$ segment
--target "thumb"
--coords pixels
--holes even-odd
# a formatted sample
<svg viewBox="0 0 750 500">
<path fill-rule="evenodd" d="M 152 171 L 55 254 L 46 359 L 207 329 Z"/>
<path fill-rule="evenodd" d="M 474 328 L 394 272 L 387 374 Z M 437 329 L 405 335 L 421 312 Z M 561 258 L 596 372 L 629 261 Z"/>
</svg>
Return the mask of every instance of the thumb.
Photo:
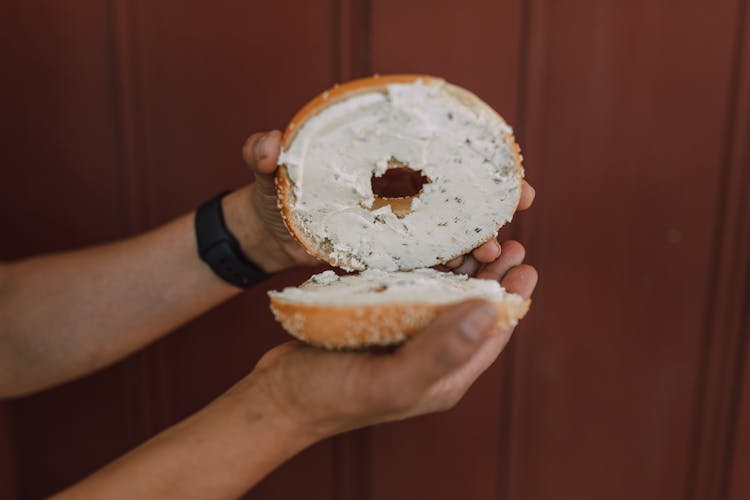
<svg viewBox="0 0 750 500">
<path fill-rule="evenodd" d="M 471 300 L 445 310 L 422 332 L 409 342 L 389 360 L 397 366 L 391 367 L 390 371 L 400 379 L 396 384 L 405 390 L 405 383 L 418 393 L 422 393 L 440 379 L 467 363 L 488 338 L 497 321 L 497 312 L 491 303 L 480 300 Z"/>
<path fill-rule="evenodd" d="M 242 150 L 243 158 L 247 165 L 254 174 L 257 186 L 264 195 L 275 196 L 275 190 L 274 177 L 281 145 L 281 133 L 276 130 L 268 132 L 257 133 L 250 136 L 245 142 Z"/>
</svg>

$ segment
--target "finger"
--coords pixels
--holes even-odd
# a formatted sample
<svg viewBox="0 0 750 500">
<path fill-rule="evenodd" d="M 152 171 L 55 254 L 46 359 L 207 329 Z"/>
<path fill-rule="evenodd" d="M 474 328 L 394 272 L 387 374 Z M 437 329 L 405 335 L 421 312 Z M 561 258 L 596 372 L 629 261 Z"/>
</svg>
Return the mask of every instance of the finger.
<svg viewBox="0 0 750 500">
<path fill-rule="evenodd" d="M 432 394 L 445 394 L 453 404 L 459 400 L 480 375 L 489 368 L 505 347 L 510 339 L 514 328 L 506 328 L 488 338 L 473 355 L 469 361 L 447 376 L 437 382 L 431 389 Z M 531 295 L 538 279 L 536 271 L 533 267 L 526 265 L 517 265 L 509 270 L 503 281 L 503 286 L 510 291 L 527 298 Z M 503 256 L 506 261 L 522 259 L 523 247 L 519 244 L 506 248 L 504 243 Z M 442 404 L 440 398 L 436 398 L 436 404 Z M 513 259 L 509 259 L 508 255 L 513 255 Z"/>
<path fill-rule="evenodd" d="M 509 240 L 502 243 L 502 252 L 497 260 L 488 264 L 478 273 L 477 277 L 483 279 L 500 280 L 512 267 L 520 265 L 523 261 L 525 257 L 525 248 L 518 242 L 513 240 Z"/>
<path fill-rule="evenodd" d="M 501 353 L 507 344 L 511 336 L 512 329 L 508 329 L 491 336 L 487 340 L 477 351 L 467 363 L 445 378 L 439 381 L 431 390 L 434 394 L 443 394 L 447 395 L 449 399 L 455 401 L 459 400 L 482 373 L 488 369 Z"/>
<path fill-rule="evenodd" d="M 525 298 L 530 297 L 538 281 L 538 274 L 535 268 L 529 265 L 522 264 L 509 270 L 501 281 L 501 285 L 510 292 L 518 294 Z"/>
<path fill-rule="evenodd" d="M 450 269 L 454 269 L 458 267 L 464 263 L 465 258 L 464 254 L 460 256 L 456 257 L 453 259 L 444 264 L 446 268 Z"/>
<path fill-rule="evenodd" d="M 280 150 L 281 132 L 277 130 L 267 132 L 255 133 L 246 140 L 243 146 L 243 157 L 246 163 L 254 173 L 271 174 L 275 171 Z"/>
<path fill-rule="evenodd" d="M 254 134 L 247 139 L 242 150 L 243 158 L 250 169 L 254 173 L 256 181 L 263 192 L 269 195 L 275 194 L 274 174 L 277 167 L 277 163 L 281 145 L 281 133 L 277 130 L 264 133 L 258 133 Z"/>
<path fill-rule="evenodd" d="M 508 343 L 511 337 L 512 329 L 505 329 L 498 334 L 490 337 L 486 343 L 482 345 L 466 366 L 460 370 L 459 375 L 464 377 L 463 383 L 464 387 L 461 389 L 465 390 L 485 371 L 490 367 L 498 357 Z"/>
<path fill-rule="evenodd" d="M 464 261 L 461 265 L 451 271 L 457 274 L 465 274 L 471 276 L 473 276 L 481 266 L 481 263 L 476 260 L 473 256 L 469 255 L 464 257 Z"/>
<path fill-rule="evenodd" d="M 535 196 L 535 189 L 527 182 L 523 179 L 521 186 L 521 192 L 519 202 L 517 208 L 519 211 L 528 209 L 532 204 L 534 200 Z"/>
<path fill-rule="evenodd" d="M 474 354 L 489 336 L 497 320 L 497 312 L 492 304 L 479 300 L 472 300 L 454 306 L 444 311 L 423 331 L 412 340 L 407 343 L 391 357 L 382 359 L 387 365 L 383 370 L 384 376 L 392 377 L 390 386 L 398 389 L 402 396 L 412 400 L 416 399 L 439 380 L 470 360 Z"/>
<path fill-rule="evenodd" d="M 481 263 L 489 263 L 494 261 L 501 255 L 501 247 L 497 239 L 493 238 L 474 249 L 471 253 L 474 258 Z"/>
</svg>

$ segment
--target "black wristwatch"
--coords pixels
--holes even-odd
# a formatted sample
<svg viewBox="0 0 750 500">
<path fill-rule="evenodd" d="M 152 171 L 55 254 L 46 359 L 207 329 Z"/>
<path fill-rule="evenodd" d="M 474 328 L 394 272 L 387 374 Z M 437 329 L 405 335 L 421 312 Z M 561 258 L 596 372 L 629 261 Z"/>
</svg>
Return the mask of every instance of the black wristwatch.
<svg viewBox="0 0 750 500">
<path fill-rule="evenodd" d="M 199 256 L 223 280 L 237 287 L 245 288 L 264 280 L 270 276 L 257 265 L 247 258 L 242 251 L 238 241 L 230 232 L 226 225 L 222 207 L 222 198 L 232 191 L 226 191 L 205 203 L 198 208 L 195 215 L 195 229 Z"/>
</svg>

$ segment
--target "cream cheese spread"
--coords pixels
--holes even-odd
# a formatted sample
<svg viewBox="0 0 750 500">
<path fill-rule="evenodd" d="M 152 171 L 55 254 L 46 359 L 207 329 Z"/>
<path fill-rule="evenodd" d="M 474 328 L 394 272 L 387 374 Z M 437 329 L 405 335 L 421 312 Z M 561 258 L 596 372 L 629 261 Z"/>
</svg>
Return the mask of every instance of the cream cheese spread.
<svg viewBox="0 0 750 500">
<path fill-rule="evenodd" d="M 313 276 L 304 284 L 299 287 L 288 287 L 281 291 L 270 291 L 269 295 L 278 299 L 295 303 L 343 306 L 350 306 L 374 304 L 396 304 L 413 303 L 446 304 L 458 302 L 472 298 L 480 298 L 495 302 L 508 301 L 520 304 L 523 300 L 520 296 L 506 292 L 497 281 L 472 278 L 463 275 L 441 272 L 431 269 L 422 269 L 406 272 L 390 272 L 374 269 L 369 269 L 356 274 L 340 276 L 329 270 Z"/>
<path fill-rule="evenodd" d="M 330 105 L 303 123 L 288 149 L 281 152 L 279 163 L 285 165 L 292 185 L 291 221 L 310 243 L 331 257 L 332 263 L 347 270 L 378 269 L 387 271 L 406 270 L 432 266 L 464 253 L 495 235 L 499 227 L 511 219 L 520 197 L 520 184 L 513 147 L 508 138 L 513 130 L 487 106 L 469 106 L 448 90 L 449 83 L 416 81 L 408 84 L 390 84 L 384 92 L 373 91 L 356 95 Z M 374 197 L 370 178 L 383 175 L 392 161 L 399 162 L 429 178 L 419 195 L 412 199 L 410 212 L 400 217 L 393 213 L 389 204 L 373 210 Z"/>
</svg>

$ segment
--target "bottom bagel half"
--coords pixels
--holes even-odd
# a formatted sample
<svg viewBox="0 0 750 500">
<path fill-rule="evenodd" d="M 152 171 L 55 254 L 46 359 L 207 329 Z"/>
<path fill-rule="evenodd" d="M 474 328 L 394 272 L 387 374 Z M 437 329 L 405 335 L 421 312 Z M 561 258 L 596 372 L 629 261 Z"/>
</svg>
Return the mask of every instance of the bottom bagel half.
<svg viewBox="0 0 750 500">
<path fill-rule="evenodd" d="M 496 281 L 479 279 L 427 269 L 405 272 L 387 272 L 376 270 L 368 270 L 358 274 L 338 276 L 331 270 L 314 276 L 298 287 L 287 288 L 280 292 L 269 292 L 273 314 L 288 333 L 307 343 L 332 349 L 350 349 L 370 346 L 399 344 L 416 334 L 430 323 L 441 310 L 468 299 L 479 298 L 494 303 L 497 311 L 497 329 L 512 327 L 528 312 L 530 301 L 504 290 Z"/>
</svg>

